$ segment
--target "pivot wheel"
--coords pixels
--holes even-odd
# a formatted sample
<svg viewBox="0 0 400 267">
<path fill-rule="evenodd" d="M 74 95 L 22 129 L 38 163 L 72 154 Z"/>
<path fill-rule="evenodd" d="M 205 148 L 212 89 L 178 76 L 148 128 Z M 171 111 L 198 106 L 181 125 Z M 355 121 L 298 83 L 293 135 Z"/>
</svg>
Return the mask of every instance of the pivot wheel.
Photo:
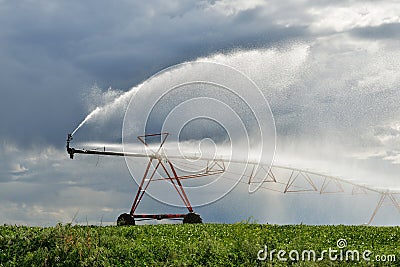
<svg viewBox="0 0 400 267">
<path fill-rule="evenodd" d="M 191 212 L 186 215 L 185 216 L 183 220 L 183 223 L 186 224 L 191 224 L 202 223 L 202 220 L 200 216 L 201 215 Z"/>
<path fill-rule="evenodd" d="M 117 220 L 117 226 L 122 226 L 135 225 L 135 220 L 130 214 L 124 213 L 120 215 Z"/>
</svg>

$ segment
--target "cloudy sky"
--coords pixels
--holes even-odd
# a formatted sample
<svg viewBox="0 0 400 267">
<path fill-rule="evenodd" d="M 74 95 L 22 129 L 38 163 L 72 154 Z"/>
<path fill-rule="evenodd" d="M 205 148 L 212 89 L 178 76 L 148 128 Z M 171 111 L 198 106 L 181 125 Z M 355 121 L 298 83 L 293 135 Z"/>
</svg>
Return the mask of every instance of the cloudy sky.
<svg viewBox="0 0 400 267">
<path fill-rule="evenodd" d="M 0 0 L 0 123 L 0 223 L 15 223 L 37 225 L 52 225 L 57 222 L 112 223 L 119 214 L 128 210 L 136 187 L 123 160 L 119 159 L 84 157 L 70 161 L 65 152 L 65 138 L 95 107 L 105 105 L 161 70 L 172 65 L 193 60 L 219 62 L 236 68 L 250 77 L 264 93 L 275 119 L 277 138 L 276 160 L 294 166 L 309 168 L 385 188 L 400 188 L 400 12 L 399 1 L 326 1 L 322 0 L 308 1 L 145 1 L 18 1 Z M 235 222 L 252 216 L 260 222 L 293 223 L 363 223 L 373 210 L 377 197 L 355 200 L 348 196 L 334 197 L 294 195 L 286 197 L 268 192 L 246 195 L 241 188 L 217 202 L 198 209 L 206 221 Z M 142 210 L 157 212 L 160 203 L 146 198 Z M 382 219 L 380 223 L 399 224 L 400 218 L 389 209 L 390 219 Z M 122 121 L 111 116 L 110 129 L 121 129 Z M 82 127 L 82 132 L 99 131 L 94 121 Z M 348 207 L 348 201 L 370 204 Z"/>
</svg>

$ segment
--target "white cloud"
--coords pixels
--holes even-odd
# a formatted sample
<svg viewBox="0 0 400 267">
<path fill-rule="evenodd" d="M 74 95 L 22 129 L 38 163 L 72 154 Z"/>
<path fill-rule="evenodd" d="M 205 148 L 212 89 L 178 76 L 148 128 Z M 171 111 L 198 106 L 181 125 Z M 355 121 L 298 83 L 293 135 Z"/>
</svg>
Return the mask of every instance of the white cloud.
<svg viewBox="0 0 400 267">
<path fill-rule="evenodd" d="M 19 163 L 20 164 L 16 163 L 12 163 L 10 167 L 10 171 L 9 172 L 14 175 L 19 175 L 27 172 L 29 170 L 26 167 Z"/>
<path fill-rule="evenodd" d="M 314 21 L 310 26 L 311 30 L 317 32 L 333 31 L 340 32 L 346 31 L 357 28 L 368 27 L 374 27 L 386 24 L 400 22 L 400 4 L 396 1 L 383 1 L 377 2 L 373 1 L 369 2 L 356 2 L 350 3 L 346 2 L 343 4 L 333 5 L 329 5 L 325 7 L 317 6 L 319 7 L 312 7 L 308 9 L 308 13 L 313 17 Z"/>
<path fill-rule="evenodd" d="M 233 16 L 239 14 L 239 13 L 244 11 L 253 9 L 264 6 L 265 5 L 265 1 L 261 0 L 252 0 L 246 1 L 236 0 L 232 1 L 226 0 L 216 0 L 218 1 L 213 1 L 212 4 L 208 5 L 205 6 L 205 10 L 209 11 L 207 10 L 215 11 L 224 16 Z"/>
</svg>

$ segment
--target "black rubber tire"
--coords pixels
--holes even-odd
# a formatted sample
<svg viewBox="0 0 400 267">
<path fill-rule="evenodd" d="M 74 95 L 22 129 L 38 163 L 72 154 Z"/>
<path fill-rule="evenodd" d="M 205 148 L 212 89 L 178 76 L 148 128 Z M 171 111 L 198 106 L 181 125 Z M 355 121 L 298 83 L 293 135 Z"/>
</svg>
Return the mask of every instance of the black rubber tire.
<svg viewBox="0 0 400 267">
<path fill-rule="evenodd" d="M 117 226 L 122 226 L 135 225 L 135 220 L 130 214 L 124 213 L 120 215 L 117 220 Z"/>
<path fill-rule="evenodd" d="M 185 224 L 197 224 L 202 223 L 202 220 L 200 216 L 201 215 L 191 212 L 189 213 L 184 217 L 183 222 Z"/>
</svg>

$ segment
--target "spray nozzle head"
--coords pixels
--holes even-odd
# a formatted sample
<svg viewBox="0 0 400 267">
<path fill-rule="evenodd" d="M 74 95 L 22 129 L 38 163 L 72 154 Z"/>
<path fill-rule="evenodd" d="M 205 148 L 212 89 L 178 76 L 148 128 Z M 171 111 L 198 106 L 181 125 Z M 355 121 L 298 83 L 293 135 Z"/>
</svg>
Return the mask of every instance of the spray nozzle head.
<svg viewBox="0 0 400 267">
<path fill-rule="evenodd" d="M 70 148 L 70 141 L 73 139 L 72 134 L 68 134 L 67 138 L 66 142 L 67 140 L 67 146 L 66 144 L 67 152 L 70 156 L 71 160 L 72 158 L 73 160 L 74 150 L 73 148 Z"/>
</svg>

